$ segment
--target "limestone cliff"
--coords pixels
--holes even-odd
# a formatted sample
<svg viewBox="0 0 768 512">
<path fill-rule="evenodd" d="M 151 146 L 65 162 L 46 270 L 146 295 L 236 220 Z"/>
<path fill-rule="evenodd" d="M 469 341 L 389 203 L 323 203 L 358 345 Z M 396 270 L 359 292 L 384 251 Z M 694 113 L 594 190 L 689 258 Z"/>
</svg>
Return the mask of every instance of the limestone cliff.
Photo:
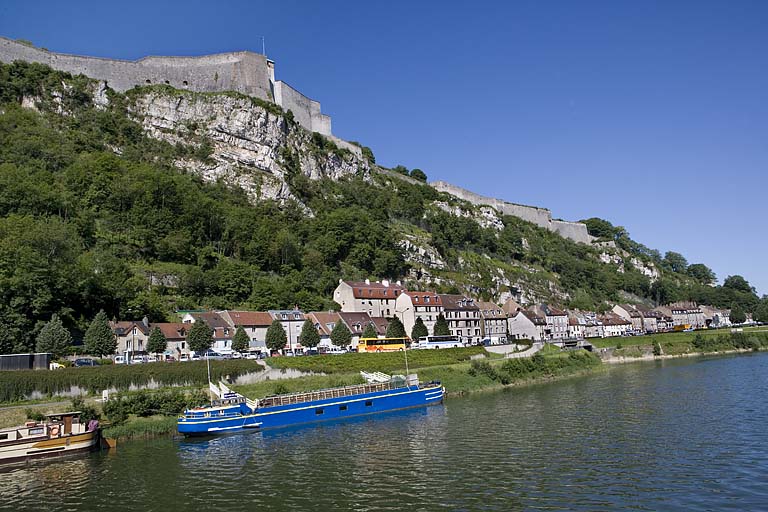
<svg viewBox="0 0 768 512">
<path fill-rule="evenodd" d="M 294 198 L 288 185 L 291 172 L 299 172 L 311 179 L 327 178 L 336 179 L 349 174 L 367 173 L 371 170 L 368 162 L 350 151 L 338 148 L 327 139 L 321 139 L 324 147 L 318 148 L 318 138 L 305 130 L 278 109 L 263 105 L 244 95 L 230 94 L 204 94 L 185 91 L 170 91 L 149 89 L 135 96 L 131 112 L 150 136 L 173 143 L 210 144 L 211 154 L 205 159 L 183 159 L 176 162 L 179 167 L 201 176 L 206 181 L 220 180 L 243 188 L 253 200 L 269 199 L 282 200 Z"/>
</svg>

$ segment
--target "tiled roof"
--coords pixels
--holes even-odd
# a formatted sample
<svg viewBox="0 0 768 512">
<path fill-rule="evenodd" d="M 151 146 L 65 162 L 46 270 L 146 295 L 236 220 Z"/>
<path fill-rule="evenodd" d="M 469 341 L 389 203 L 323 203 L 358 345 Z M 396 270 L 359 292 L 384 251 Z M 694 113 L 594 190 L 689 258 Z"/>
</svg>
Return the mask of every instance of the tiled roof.
<svg viewBox="0 0 768 512">
<path fill-rule="evenodd" d="M 332 329 L 340 318 L 339 313 L 331 311 L 332 312 L 311 312 L 306 314 L 305 317 L 311 321 L 318 329 L 320 333 L 330 336 Z"/>
<path fill-rule="evenodd" d="M 384 284 L 379 282 L 372 283 L 344 281 L 345 283 L 353 289 L 353 296 L 357 299 L 386 299 L 395 298 L 401 293 L 405 291 L 405 288 L 401 285 L 393 283 Z"/>
<path fill-rule="evenodd" d="M 556 308 L 547 304 L 541 304 L 540 307 L 543 313 L 547 316 L 566 316 L 566 312 L 562 310 Z"/>
<path fill-rule="evenodd" d="M 521 314 L 523 315 L 536 325 L 546 325 L 546 320 L 535 313 L 535 312 L 527 310 L 521 310 L 516 314 Z"/>
<path fill-rule="evenodd" d="M 188 331 L 191 326 L 185 323 L 151 323 L 152 328 L 158 327 L 168 341 L 173 341 L 184 340 Z"/>
<path fill-rule="evenodd" d="M 425 304 L 436 305 L 442 305 L 442 303 L 439 295 L 434 292 L 426 291 L 404 291 L 403 293 L 410 297 L 414 305 L 421 305 Z"/>
<path fill-rule="evenodd" d="M 216 312 L 206 312 L 202 313 L 190 313 L 193 318 L 197 321 L 202 320 L 210 327 L 214 329 L 219 328 L 227 328 L 231 327 L 227 321 L 222 317 L 220 313 Z"/>
<path fill-rule="evenodd" d="M 273 319 L 284 321 L 305 321 L 304 313 L 299 310 L 269 310 L 268 312 Z M 287 315 L 287 317 L 283 319 L 283 314 Z M 298 313 L 298 319 L 296 316 Z"/>
<path fill-rule="evenodd" d="M 471 299 L 462 295 L 448 294 L 440 294 L 439 296 L 445 310 L 472 310 L 479 311 L 479 308 L 473 299 Z"/>
<path fill-rule="evenodd" d="M 270 326 L 273 320 L 270 314 L 266 312 L 256 311 L 227 311 L 235 326 L 236 325 L 249 326 Z"/>
<path fill-rule="evenodd" d="M 114 322 L 110 321 L 109 324 L 113 332 L 118 336 L 122 336 L 127 334 L 131 332 L 134 326 L 138 328 L 145 335 L 149 333 L 149 329 L 143 322 L 139 321 L 122 321 Z"/>
<path fill-rule="evenodd" d="M 354 335 L 358 335 L 362 333 L 367 325 L 372 322 L 372 319 L 367 312 L 339 312 L 338 314 L 346 326 Z"/>
<path fill-rule="evenodd" d="M 484 301 L 479 301 L 476 303 L 480 311 L 482 318 L 499 319 L 506 318 L 507 316 L 503 309 L 495 303 Z"/>
<path fill-rule="evenodd" d="M 389 322 L 386 318 L 382 317 L 371 317 L 371 321 L 374 325 L 378 335 L 385 335 Z"/>
</svg>

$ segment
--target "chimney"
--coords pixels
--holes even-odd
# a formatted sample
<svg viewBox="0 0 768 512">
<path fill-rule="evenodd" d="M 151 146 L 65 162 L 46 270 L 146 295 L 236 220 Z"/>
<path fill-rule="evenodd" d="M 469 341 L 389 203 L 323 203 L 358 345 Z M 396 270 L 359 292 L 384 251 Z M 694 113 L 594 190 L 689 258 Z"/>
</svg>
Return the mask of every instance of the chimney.
<svg viewBox="0 0 768 512">
<path fill-rule="evenodd" d="M 384 279 L 381 283 L 384 285 L 382 286 L 389 287 L 390 283 L 388 280 Z"/>
<path fill-rule="evenodd" d="M 144 325 L 144 326 L 148 328 L 149 326 L 148 316 L 144 316 L 142 320 L 142 322 Z"/>
<path fill-rule="evenodd" d="M 371 283 L 370 284 L 370 279 L 366 279 L 365 282 L 366 285 L 370 285 Z"/>
</svg>

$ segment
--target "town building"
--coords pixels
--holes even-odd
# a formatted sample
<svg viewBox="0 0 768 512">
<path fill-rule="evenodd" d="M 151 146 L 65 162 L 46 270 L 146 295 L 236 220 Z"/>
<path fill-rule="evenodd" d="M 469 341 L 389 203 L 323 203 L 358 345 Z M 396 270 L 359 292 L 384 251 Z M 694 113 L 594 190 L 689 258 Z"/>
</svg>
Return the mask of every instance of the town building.
<svg viewBox="0 0 768 512">
<path fill-rule="evenodd" d="M 210 311 L 208 312 L 189 312 L 184 314 L 182 318 L 182 323 L 190 324 L 203 320 L 213 331 L 213 344 L 210 349 L 222 354 L 232 353 L 231 345 L 235 330 L 233 326 L 218 312 Z"/>
<path fill-rule="evenodd" d="M 705 327 L 706 325 L 703 313 L 697 304 L 692 302 L 679 302 L 665 306 L 670 311 L 674 326 L 683 325 L 689 325 L 695 329 Z"/>
<path fill-rule="evenodd" d="M 305 319 L 310 320 L 320 336 L 320 342 L 317 347 L 326 347 L 331 348 L 333 344 L 330 337 L 333 330 L 340 317 L 338 312 L 329 311 L 327 312 L 310 312 L 305 314 Z"/>
<path fill-rule="evenodd" d="M 189 355 L 190 353 L 186 338 L 190 325 L 183 323 L 151 323 L 152 329 L 158 327 L 166 339 L 167 343 L 165 355 L 170 355 L 177 360 L 181 359 L 182 355 Z"/>
<path fill-rule="evenodd" d="M 507 336 L 507 315 L 501 307 L 491 302 L 478 301 L 477 304 L 479 309 L 481 320 L 481 335 L 483 340 L 490 340 L 491 343 L 502 343 L 506 342 Z"/>
<path fill-rule="evenodd" d="M 242 326 L 249 338 L 249 350 L 267 353 L 266 340 L 266 333 L 273 320 L 272 316 L 268 312 L 232 310 L 220 311 L 220 315 L 236 333 L 237 327 Z"/>
<path fill-rule="evenodd" d="M 508 318 L 508 336 L 510 340 L 528 340 L 539 341 L 544 340 L 544 332 L 547 326 L 546 321 L 543 317 L 540 317 L 531 311 L 519 309 Z"/>
<path fill-rule="evenodd" d="M 700 306 L 704 319 L 705 325 L 710 328 L 715 328 L 728 327 L 732 325 L 730 318 L 730 310 L 717 308 L 712 306 Z"/>
<path fill-rule="evenodd" d="M 417 318 L 420 318 L 427 328 L 429 334 L 434 334 L 434 325 L 440 313 L 444 313 L 444 310 L 440 295 L 429 291 L 404 291 L 398 297 L 395 310 L 397 316 L 402 322 L 405 328 L 406 334 L 410 336 Z"/>
<path fill-rule="evenodd" d="M 341 306 L 341 312 L 364 312 L 372 316 L 394 317 L 396 310 L 395 304 L 399 295 L 405 290 L 400 282 L 392 283 L 386 280 L 379 282 L 371 283 L 369 279 L 362 282 L 340 281 L 334 292 L 333 300 Z"/>
<path fill-rule="evenodd" d="M 545 318 L 546 328 L 543 339 L 554 340 L 566 339 L 568 335 L 568 317 L 566 312 L 546 304 L 541 304 L 536 306 L 532 306 L 529 310 L 534 312 L 537 316 Z"/>
<path fill-rule="evenodd" d="M 128 354 L 130 356 L 135 353 L 146 354 L 146 346 L 150 333 L 150 329 L 146 318 L 142 321 L 127 321 L 109 322 L 110 327 L 116 338 L 117 344 L 116 354 Z"/>
<path fill-rule="evenodd" d="M 297 309 L 290 310 L 269 310 L 268 312 L 272 319 L 280 321 L 285 331 L 287 339 L 287 344 L 285 348 L 292 352 L 299 350 L 303 350 L 300 341 L 300 336 L 305 318 L 304 313 Z"/>
<path fill-rule="evenodd" d="M 473 299 L 461 295 L 447 294 L 438 295 L 443 308 L 443 313 L 447 321 L 451 335 L 456 336 L 460 339 L 468 343 L 480 343 L 482 331 L 479 308 Z"/>
<path fill-rule="evenodd" d="M 601 321 L 603 326 L 604 336 L 609 337 L 620 336 L 625 335 L 632 330 L 632 322 L 623 318 L 615 313 L 609 312 L 601 317 Z"/>
<path fill-rule="evenodd" d="M 368 325 L 373 325 L 379 337 L 383 337 L 385 335 L 388 322 L 384 317 L 371 317 L 368 313 L 354 312 L 340 312 L 339 317 L 352 334 L 352 340 L 349 348 L 356 348 L 362 334 Z"/>
</svg>

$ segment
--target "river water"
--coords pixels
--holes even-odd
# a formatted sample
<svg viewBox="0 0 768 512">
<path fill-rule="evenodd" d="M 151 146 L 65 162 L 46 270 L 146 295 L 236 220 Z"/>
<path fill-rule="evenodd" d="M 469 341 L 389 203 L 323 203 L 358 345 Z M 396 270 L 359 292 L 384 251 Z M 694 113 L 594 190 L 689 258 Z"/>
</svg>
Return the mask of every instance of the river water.
<svg viewBox="0 0 768 512">
<path fill-rule="evenodd" d="M 601 373 L 557 382 L 446 400 L 446 405 L 306 427 L 232 435 L 211 440 L 191 441 L 165 439 L 122 443 L 115 452 L 102 452 L 80 458 L 19 467 L 0 473 L 0 510 L 38 510 L 189 511 L 226 510 L 489 510 L 768 510 L 768 401 L 768 353 L 730 357 L 704 358 L 616 366 Z"/>
</svg>

